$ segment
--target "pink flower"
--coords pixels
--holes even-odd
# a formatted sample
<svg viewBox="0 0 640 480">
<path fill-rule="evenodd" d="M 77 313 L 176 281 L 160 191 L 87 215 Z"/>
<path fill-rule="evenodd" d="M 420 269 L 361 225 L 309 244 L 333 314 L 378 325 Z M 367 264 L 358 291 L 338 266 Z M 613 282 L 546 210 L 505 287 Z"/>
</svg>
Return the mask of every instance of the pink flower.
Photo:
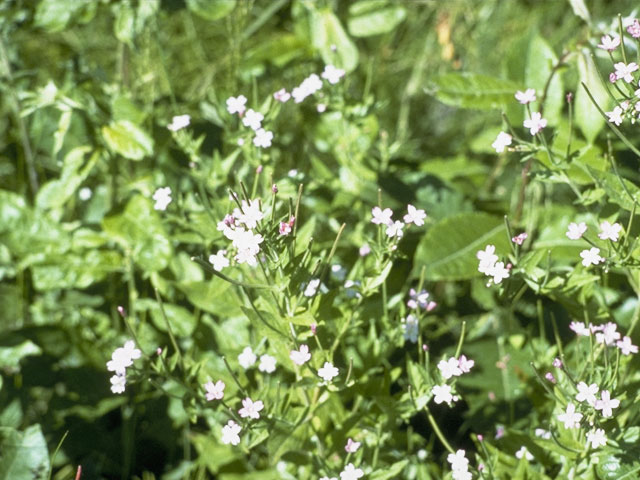
<svg viewBox="0 0 640 480">
<path fill-rule="evenodd" d="M 274 99 L 280 102 L 285 103 L 291 98 L 291 94 L 287 92 L 283 87 L 282 89 L 278 91 L 273 94 Z"/>
<path fill-rule="evenodd" d="M 607 51 L 612 51 L 616 49 L 620 44 L 620 38 L 616 36 L 612 37 L 608 35 L 601 36 L 601 43 L 597 45 L 597 47 Z"/>
<path fill-rule="evenodd" d="M 632 73 L 638 70 L 638 65 L 634 62 L 629 63 L 628 65 L 622 62 L 619 62 L 614 64 L 616 80 L 623 79 L 628 83 L 633 82 L 633 78 Z"/>
<path fill-rule="evenodd" d="M 535 135 L 547 126 L 547 120 L 543 118 L 539 112 L 531 112 L 531 118 L 524 121 L 523 125 L 530 130 L 530 135 Z"/>
<path fill-rule="evenodd" d="M 351 438 L 348 438 L 347 443 L 345 447 L 345 451 L 348 453 L 354 453 L 358 450 L 362 443 L 353 441 Z"/>
<path fill-rule="evenodd" d="M 424 225 L 424 220 L 427 216 L 423 209 L 416 209 L 413 205 L 409 204 L 407 207 L 408 213 L 404 215 L 403 219 L 406 224 L 413 223 L 417 226 L 421 226 Z"/>
<path fill-rule="evenodd" d="M 528 234 L 524 232 L 512 238 L 512 242 L 518 245 L 522 245 L 527 238 L 528 238 Z"/>
<path fill-rule="evenodd" d="M 630 337 L 626 336 L 621 340 L 616 341 L 616 345 L 620 350 L 623 355 L 630 355 L 631 353 L 638 354 L 638 346 L 632 344 Z"/>
<path fill-rule="evenodd" d="M 460 370 L 464 373 L 469 373 L 471 368 L 473 367 L 475 363 L 474 360 L 467 359 L 466 355 L 461 355 L 458 361 Z"/>
<path fill-rule="evenodd" d="M 588 336 L 590 335 L 590 331 L 586 327 L 584 323 L 585 322 L 580 322 L 574 321 L 570 323 L 569 328 L 575 332 L 578 336 Z"/>
<path fill-rule="evenodd" d="M 238 413 L 243 418 L 247 418 L 247 417 L 259 420 L 260 416 L 259 412 L 264 408 L 263 402 L 259 400 L 254 402 L 248 397 L 242 400 L 243 408 L 240 409 Z"/>
<path fill-rule="evenodd" d="M 372 208 L 372 218 L 371 222 L 375 224 L 381 224 L 388 225 L 393 224 L 392 218 L 393 212 L 390 208 L 385 208 L 383 211 L 380 207 L 376 207 Z"/>
<path fill-rule="evenodd" d="M 640 22 L 636 19 L 634 19 L 633 23 L 627 27 L 627 32 L 634 38 L 640 38 Z"/>
<path fill-rule="evenodd" d="M 215 384 L 211 381 L 207 382 L 204 386 L 206 393 L 206 400 L 208 401 L 217 400 L 221 400 L 224 395 L 225 383 L 219 379 Z"/>
<path fill-rule="evenodd" d="M 536 100 L 536 93 L 534 89 L 530 88 L 523 92 L 521 91 L 517 91 L 515 95 L 515 98 L 522 104 L 528 104 Z"/>
</svg>

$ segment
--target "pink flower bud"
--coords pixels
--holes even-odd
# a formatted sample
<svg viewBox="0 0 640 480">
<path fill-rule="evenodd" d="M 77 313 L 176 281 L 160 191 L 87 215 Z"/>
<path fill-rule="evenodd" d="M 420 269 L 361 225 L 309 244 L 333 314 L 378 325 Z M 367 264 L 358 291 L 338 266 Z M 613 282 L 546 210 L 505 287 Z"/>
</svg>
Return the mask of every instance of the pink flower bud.
<svg viewBox="0 0 640 480">
<path fill-rule="evenodd" d="M 553 366 L 556 368 L 560 368 L 562 367 L 562 363 L 560 359 L 556 357 L 553 361 Z"/>
<path fill-rule="evenodd" d="M 272 193 L 277 194 L 278 192 L 278 188 L 276 184 L 273 184 L 271 188 Z"/>
<path fill-rule="evenodd" d="M 314 335 L 316 335 L 317 328 L 317 324 L 316 323 L 312 323 L 310 326 L 311 333 Z"/>
<path fill-rule="evenodd" d="M 122 306 L 118 306 L 117 309 L 118 313 L 124 318 L 126 316 L 126 312 L 124 308 Z"/>
</svg>

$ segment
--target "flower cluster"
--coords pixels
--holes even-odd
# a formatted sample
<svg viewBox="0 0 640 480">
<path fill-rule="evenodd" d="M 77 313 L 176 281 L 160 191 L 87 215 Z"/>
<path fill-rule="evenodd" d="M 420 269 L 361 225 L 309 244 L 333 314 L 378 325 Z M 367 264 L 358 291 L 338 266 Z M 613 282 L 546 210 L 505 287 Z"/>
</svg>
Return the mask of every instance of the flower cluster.
<svg viewBox="0 0 640 480">
<path fill-rule="evenodd" d="M 444 380 L 447 380 L 454 376 L 460 376 L 465 373 L 469 373 L 471 368 L 474 366 L 475 362 L 469 359 L 463 354 L 459 358 L 451 357 L 447 360 L 441 360 L 437 366 Z"/>
<path fill-rule="evenodd" d="M 106 363 L 107 370 L 115 373 L 115 375 L 110 378 L 111 386 L 111 391 L 114 393 L 120 394 L 124 392 L 126 383 L 126 368 L 127 368 L 133 365 L 133 360 L 140 358 L 141 354 L 141 351 L 135 347 L 135 343 L 129 339 L 123 346 L 118 348 L 113 352 L 111 360 Z"/>
<path fill-rule="evenodd" d="M 246 201 L 242 200 L 240 208 L 235 208 L 232 214 L 227 214 L 224 219 L 217 224 L 217 229 L 222 232 L 225 237 L 231 241 L 236 253 L 234 257 L 235 261 L 239 264 L 245 263 L 251 266 L 257 265 L 257 256 L 260 251 L 260 245 L 263 241 L 262 234 L 252 232 L 263 218 L 259 199 Z M 228 266 L 228 262 L 224 262 L 224 254 L 219 253 L 209 258 L 210 262 L 213 263 L 217 270 Z"/>
<path fill-rule="evenodd" d="M 495 253 L 495 246 L 490 244 L 486 246 L 484 250 L 479 250 L 476 254 L 476 256 L 479 261 L 478 271 L 485 274 L 487 276 L 492 277 L 492 279 L 495 284 L 499 284 L 504 279 L 509 277 L 511 265 L 510 264 L 505 267 L 504 262 L 498 261 L 498 257 Z"/>
<path fill-rule="evenodd" d="M 617 242 L 622 232 L 622 226 L 616 222 L 612 224 L 607 221 L 600 222 L 598 237 L 602 240 L 608 240 L 612 242 Z M 582 259 L 582 265 L 586 267 L 605 262 L 605 258 L 600 255 L 600 250 L 597 246 L 580 251 L 580 256 Z M 584 222 L 578 223 L 573 222 L 568 225 L 568 229 L 565 235 L 572 240 L 579 240 L 587 231 L 587 226 Z"/>
<path fill-rule="evenodd" d="M 638 346 L 633 344 L 630 337 L 624 336 L 621 340 L 621 335 L 617 330 L 617 326 L 614 322 L 609 322 L 603 325 L 590 325 L 587 327 L 584 322 L 573 321 L 568 327 L 575 332 L 577 336 L 586 336 L 595 335 L 595 339 L 598 344 L 602 344 L 606 346 L 611 346 L 615 345 L 621 352 L 625 356 L 638 353 Z"/>
<path fill-rule="evenodd" d="M 459 449 L 455 453 L 451 453 L 447 456 L 447 460 L 451 465 L 452 472 L 452 476 L 453 480 L 471 480 L 472 476 L 470 472 L 468 471 L 469 461 L 465 456 L 465 450 Z"/>
<path fill-rule="evenodd" d="M 377 206 L 372 209 L 372 218 L 371 222 L 378 225 L 386 226 L 385 234 L 390 238 L 402 238 L 404 233 L 403 230 L 404 226 L 412 223 L 418 226 L 424 225 L 424 220 L 427 216 L 424 210 L 420 209 L 416 209 L 413 205 L 409 204 L 407 207 L 407 214 L 403 216 L 404 223 L 400 221 L 392 219 L 393 211 L 389 208 L 382 209 Z"/>
<path fill-rule="evenodd" d="M 254 133 L 253 142 L 256 147 L 263 148 L 269 148 L 273 139 L 273 132 L 267 130 L 262 127 L 262 121 L 265 119 L 263 114 L 252 109 L 246 109 L 247 98 L 242 94 L 237 97 L 230 97 L 226 100 L 227 110 L 230 114 L 238 114 L 242 119 L 242 124 L 246 127 L 250 128 Z"/>
<path fill-rule="evenodd" d="M 247 345 L 238 356 L 238 363 L 245 370 L 253 366 L 258 359 L 257 355 L 253 351 L 251 347 Z M 262 354 L 260 357 L 260 361 L 258 366 L 258 370 L 265 373 L 273 373 L 276 368 L 276 358 L 268 354 Z"/>
</svg>

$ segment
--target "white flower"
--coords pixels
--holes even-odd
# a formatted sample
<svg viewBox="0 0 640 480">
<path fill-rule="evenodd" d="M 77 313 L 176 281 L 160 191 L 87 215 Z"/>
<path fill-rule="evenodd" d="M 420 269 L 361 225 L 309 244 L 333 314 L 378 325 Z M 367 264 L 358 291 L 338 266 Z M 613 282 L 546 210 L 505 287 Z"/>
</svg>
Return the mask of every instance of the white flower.
<svg viewBox="0 0 640 480">
<path fill-rule="evenodd" d="M 581 381 L 577 385 L 578 394 L 576 396 L 576 400 L 582 402 L 586 401 L 589 405 L 594 406 L 596 401 L 596 395 L 598 391 L 598 387 L 597 384 L 593 383 L 591 385 L 587 385 L 586 383 Z"/>
<path fill-rule="evenodd" d="M 615 341 L 619 340 L 621 336 L 619 332 L 617 332 L 617 326 L 614 322 L 609 322 L 604 325 L 602 325 L 600 331 L 596 333 L 596 341 L 601 344 L 603 343 L 607 345 L 614 345 Z"/>
<path fill-rule="evenodd" d="M 313 279 L 311 280 L 310 280 L 305 289 L 303 293 L 305 297 L 313 297 L 317 292 L 317 290 L 320 284 L 320 280 L 318 279 Z"/>
<path fill-rule="evenodd" d="M 224 268 L 229 266 L 230 262 L 225 256 L 227 252 L 224 250 L 220 250 L 214 255 L 209 255 L 209 261 L 213 267 L 215 271 L 220 271 Z"/>
<path fill-rule="evenodd" d="M 523 125 L 530 130 L 530 135 L 535 135 L 547 126 L 547 120 L 543 118 L 539 112 L 531 112 L 531 118 L 524 121 Z"/>
<path fill-rule="evenodd" d="M 494 264 L 498 261 L 498 257 L 495 253 L 495 245 L 486 245 L 485 250 L 481 250 L 476 253 L 476 257 L 481 261 L 478 268 L 479 272 L 483 273 L 488 274 L 489 270 L 493 268 Z"/>
<path fill-rule="evenodd" d="M 364 476 L 364 472 L 360 468 L 356 468 L 352 463 L 349 463 L 340 474 L 340 480 L 357 480 Z"/>
<path fill-rule="evenodd" d="M 619 400 L 610 398 L 610 392 L 607 390 L 603 390 L 601 393 L 601 399 L 596 401 L 594 408 L 597 410 L 601 410 L 603 417 L 607 418 L 612 416 L 612 409 L 617 408 L 620 404 Z"/>
<path fill-rule="evenodd" d="M 257 358 L 252 349 L 249 345 L 243 349 L 242 353 L 238 355 L 238 362 L 242 368 L 246 369 L 252 366 L 256 362 Z"/>
<path fill-rule="evenodd" d="M 417 342 L 419 330 L 419 322 L 418 318 L 411 314 L 404 318 L 402 320 L 403 336 L 405 340 L 408 340 L 413 343 Z"/>
<path fill-rule="evenodd" d="M 579 240 L 586 231 L 587 229 L 586 223 L 582 222 L 578 224 L 574 222 L 568 225 L 568 229 L 566 233 L 567 237 L 572 240 Z"/>
<path fill-rule="evenodd" d="M 632 62 L 626 65 L 622 62 L 614 63 L 615 73 L 616 80 L 623 79 L 628 83 L 633 82 L 633 78 L 632 73 L 638 70 L 638 66 L 636 63 Z"/>
<path fill-rule="evenodd" d="M 461 449 L 458 449 L 455 454 L 451 453 L 447 456 L 447 460 L 451 465 L 452 470 L 457 471 L 467 471 L 469 462 L 465 455 L 465 451 Z"/>
<path fill-rule="evenodd" d="M 243 398 L 242 403 L 243 407 L 238 411 L 239 415 L 243 418 L 248 418 L 259 419 L 260 417 L 259 411 L 263 410 L 264 406 L 263 402 L 259 400 L 254 402 L 248 397 L 244 399 Z"/>
<path fill-rule="evenodd" d="M 592 448 L 598 448 L 602 446 L 606 445 L 607 441 L 604 430 L 602 429 L 596 429 L 587 433 L 586 438 L 587 436 L 587 444 L 590 443 Z"/>
<path fill-rule="evenodd" d="M 190 124 L 190 116 L 187 114 L 183 115 L 177 116 L 172 117 L 172 121 L 167 127 L 168 129 L 175 132 L 186 127 Z"/>
<path fill-rule="evenodd" d="M 590 332 L 583 322 L 572 321 L 569 326 L 569 328 L 575 332 L 577 336 L 589 336 Z"/>
<path fill-rule="evenodd" d="M 581 413 L 576 412 L 575 406 L 573 403 L 569 403 L 566 408 L 566 413 L 558 414 L 557 417 L 560 421 L 564 423 L 565 428 L 570 429 L 579 427 L 579 423 L 583 416 Z"/>
<path fill-rule="evenodd" d="M 120 394 L 125 391 L 126 379 L 125 374 L 116 374 L 110 378 L 111 386 L 111 390 L 113 393 Z"/>
<path fill-rule="evenodd" d="M 517 91 L 515 95 L 515 97 L 519 102 L 520 103 L 524 105 L 532 102 L 536 100 L 536 93 L 534 89 L 530 88 L 523 92 L 521 91 Z"/>
<path fill-rule="evenodd" d="M 459 376 L 463 373 L 459 366 L 459 361 L 455 357 L 451 357 L 448 361 L 442 360 L 440 361 L 437 366 L 440 371 L 442 376 L 445 380 L 450 378 L 453 376 Z"/>
<path fill-rule="evenodd" d="M 537 427 L 534 431 L 534 434 L 538 437 L 544 439 L 551 439 L 551 432 L 548 431 L 544 429 L 538 428 Z"/>
<path fill-rule="evenodd" d="M 276 358 L 267 354 L 263 354 L 260 358 L 260 363 L 258 367 L 259 371 L 267 373 L 273 373 L 276 368 Z"/>
<path fill-rule="evenodd" d="M 126 368 L 133 365 L 133 360 L 139 358 L 141 355 L 141 351 L 135 347 L 135 343 L 130 340 L 125 343 L 124 347 L 117 348 L 112 354 L 111 360 L 107 362 L 106 366 L 108 371 L 112 371 L 116 373 L 116 375 L 125 375 Z"/>
<path fill-rule="evenodd" d="M 246 113 L 242 120 L 243 125 L 250 128 L 255 131 L 261 128 L 261 123 L 264 118 L 264 116 L 259 112 L 254 111 L 253 109 L 249 109 Z"/>
<path fill-rule="evenodd" d="M 164 211 L 172 200 L 171 195 L 171 187 L 162 187 L 157 189 L 154 193 L 152 198 L 155 201 L 154 208 L 156 210 Z"/>
<path fill-rule="evenodd" d="M 306 98 L 322 88 L 322 82 L 317 74 L 312 74 L 302 82 L 299 87 L 295 87 L 292 92 L 295 103 L 300 103 Z"/>
<path fill-rule="evenodd" d="M 263 128 L 259 128 L 255 133 L 256 133 L 255 137 L 253 138 L 253 142 L 256 147 L 263 148 L 267 148 L 271 146 L 274 135 L 272 131 L 267 131 Z"/>
<path fill-rule="evenodd" d="M 495 284 L 499 284 L 504 279 L 509 277 L 509 269 L 504 266 L 504 262 L 497 262 L 485 273 L 489 276 L 492 276 Z"/>
<path fill-rule="evenodd" d="M 437 404 L 445 403 L 450 404 L 453 400 L 453 396 L 451 392 L 451 386 L 445 384 L 443 385 L 435 385 L 431 391 L 434 396 L 434 402 Z"/>
<path fill-rule="evenodd" d="M 326 79 L 330 84 L 337 84 L 341 78 L 345 75 L 345 71 L 343 69 L 339 69 L 332 65 L 326 65 L 322 74 L 321 73 L 322 78 Z"/>
<path fill-rule="evenodd" d="M 383 211 L 380 207 L 376 207 L 372 208 L 372 218 L 371 222 L 375 224 L 381 224 L 388 225 L 393 224 L 392 216 L 394 212 L 389 208 L 385 208 Z"/>
<path fill-rule="evenodd" d="M 475 362 L 474 360 L 469 360 L 465 355 L 461 355 L 459 358 L 459 366 L 462 373 L 469 373 L 471 368 L 474 366 Z"/>
<path fill-rule="evenodd" d="M 329 382 L 335 377 L 337 376 L 339 372 L 338 368 L 334 367 L 332 363 L 326 361 L 323 366 L 318 370 L 318 374 L 324 381 Z"/>
<path fill-rule="evenodd" d="M 224 396 L 225 383 L 219 379 L 215 384 L 211 381 L 209 381 L 203 385 L 206 391 L 205 397 L 207 401 L 218 400 L 222 399 Z"/>
<path fill-rule="evenodd" d="M 304 344 L 300 346 L 298 351 L 294 350 L 290 351 L 290 358 L 295 364 L 300 366 L 307 362 L 311 358 L 311 354 L 309 353 L 309 349 L 307 345 Z"/>
<path fill-rule="evenodd" d="M 241 115 L 245 112 L 247 99 L 244 95 L 241 95 L 237 97 L 229 97 L 226 101 L 227 109 L 230 114 L 239 113 L 237 114 Z"/>
<path fill-rule="evenodd" d="M 386 235 L 390 238 L 396 237 L 398 238 L 402 238 L 403 236 L 403 229 L 405 225 L 404 223 L 399 221 L 395 221 L 395 222 L 388 225 L 385 231 Z"/>
<path fill-rule="evenodd" d="M 351 438 L 348 438 L 347 443 L 345 447 L 345 451 L 348 453 L 354 453 L 358 450 L 362 443 L 353 441 Z"/>
<path fill-rule="evenodd" d="M 498 135 L 496 139 L 490 146 L 495 149 L 497 153 L 503 153 L 506 147 L 512 144 L 512 136 L 509 134 L 501 131 Z"/>
<path fill-rule="evenodd" d="M 527 461 L 531 461 L 534 459 L 533 455 L 529 452 L 526 446 L 522 446 L 516 453 L 515 455 L 518 459 L 522 459 L 524 457 Z"/>
<path fill-rule="evenodd" d="M 403 219 L 406 224 L 413 223 L 417 226 L 421 226 L 424 225 L 424 220 L 427 216 L 423 209 L 416 209 L 412 204 L 408 204 L 407 208 L 408 214 L 404 215 Z"/>
<path fill-rule="evenodd" d="M 237 445 L 240 443 L 240 439 L 239 434 L 242 428 L 232 420 L 229 420 L 227 424 L 222 429 L 222 443 L 227 444 Z"/>
<path fill-rule="evenodd" d="M 233 217 L 245 225 L 247 229 L 255 229 L 258 223 L 265 215 L 261 212 L 260 201 L 257 199 L 247 201 L 242 199 L 242 208 L 235 208 L 233 212 Z"/>
<path fill-rule="evenodd" d="M 623 116 L 624 112 L 622 108 L 619 106 L 615 106 L 613 110 L 614 111 L 606 112 L 605 113 L 608 118 L 609 122 L 613 123 L 618 126 L 623 122 Z"/>
<path fill-rule="evenodd" d="M 274 99 L 281 102 L 281 103 L 285 103 L 291 98 L 291 94 L 287 92 L 283 87 L 282 89 L 278 91 L 273 94 Z"/>
<path fill-rule="evenodd" d="M 607 221 L 603 221 L 600 225 L 600 229 L 601 231 L 598 235 L 599 239 L 606 240 L 608 239 L 614 242 L 618 240 L 622 227 L 621 225 L 617 223 L 611 224 Z"/>
<path fill-rule="evenodd" d="M 621 340 L 616 341 L 616 345 L 620 350 L 623 355 L 629 355 L 632 353 L 638 353 L 638 346 L 632 344 L 630 337 L 626 336 Z"/>
<path fill-rule="evenodd" d="M 592 249 L 581 251 L 580 256 L 583 260 L 582 261 L 582 265 L 586 267 L 592 265 L 596 265 L 605 261 L 606 260 L 599 255 L 600 249 L 595 247 L 590 248 Z"/>
<path fill-rule="evenodd" d="M 605 35 L 601 37 L 601 43 L 597 45 L 597 47 L 608 51 L 612 51 L 616 49 L 620 44 L 620 37 Z"/>
</svg>

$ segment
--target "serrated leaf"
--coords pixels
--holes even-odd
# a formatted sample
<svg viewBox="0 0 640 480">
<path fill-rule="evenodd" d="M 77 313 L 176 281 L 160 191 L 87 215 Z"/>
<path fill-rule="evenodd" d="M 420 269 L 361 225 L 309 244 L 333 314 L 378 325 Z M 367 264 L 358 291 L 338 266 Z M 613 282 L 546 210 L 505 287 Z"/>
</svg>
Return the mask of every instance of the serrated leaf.
<svg viewBox="0 0 640 480">
<path fill-rule="evenodd" d="M 581 84 L 576 92 L 575 105 L 575 119 L 576 123 L 589 143 L 593 142 L 605 124 L 605 120 L 591 100 Z M 611 100 L 598 74 L 593 58 L 586 52 L 582 52 L 578 57 L 577 63 L 580 78 L 580 82 L 585 84 L 596 102 L 605 111 L 609 111 Z"/>
<path fill-rule="evenodd" d="M 187 6 L 193 13 L 206 20 L 214 21 L 224 17 L 233 11 L 236 5 L 236 0 L 186 0 Z"/>
<path fill-rule="evenodd" d="M 504 108 L 507 104 L 513 101 L 515 92 L 519 89 L 518 85 L 510 81 L 473 73 L 449 73 L 435 78 L 431 87 L 436 98 L 445 104 L 465 108 L 485 110 Z"/>
<path fill-rule="evenodd" d="M 153 154 L 153 140 L 139 127 L 129 121 L 122 120 L 102 128 L 102 135 L 110 149 L 126 158 L 133 160 L 141 160 L 146 156 Z"/>
<path fill-rule="evenodd" d="M 502 257 L 511 252 L 503 219 L 484 213 L 472 212 L 457 215 L 443 220 L 432 227 L 422 239 L 416 252 L 413 276 L 419 275 L 422 268 L 426 267 L 426 279 L 431 281 L 440 280 L 456 280 L 469 279 L 479 275 L 476 254 L 478 250 L 484 249 L 486 245 L 491 244 L 496 245 L 496 254 Z"/>
</svg>

